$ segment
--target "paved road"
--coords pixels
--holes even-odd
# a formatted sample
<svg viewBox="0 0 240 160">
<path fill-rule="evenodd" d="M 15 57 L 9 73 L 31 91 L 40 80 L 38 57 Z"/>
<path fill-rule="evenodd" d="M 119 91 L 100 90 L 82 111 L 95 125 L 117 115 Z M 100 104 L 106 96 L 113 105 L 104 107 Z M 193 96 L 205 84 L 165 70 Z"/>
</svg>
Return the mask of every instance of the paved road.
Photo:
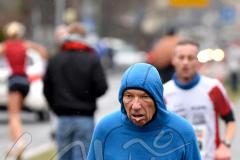
<svg viewBox="0 0 240 160">
<path fill-rule="evenodd" d="M 51 140 L 49 134 L 50 134 L 51 126 L 50 122 L 40 123 L 36 123 L 34 115 L 27 113 L 28 114 L 23 114 L 24 124 L 24 130 L 28 132 L 27 136 L 30 135 L 31 137 L 31 143 L 28 147 L 28 149 L 26 153 L 27 155 L 31 155 L 31 153 L 35 153 L 35 151 L 39 151 L 40 149 L 39 148 L 43 149 L 47 148 L 45 144 L 51 144 Z M 104 115 L 105 115 L 111 112 L 119 109 L 119 104 L 117 98 L 118 94 L 118 90 L 120 83 L 120 79 L 121 77 L 119 73 L 117 74 L 109 74 L 108 79 L 110 86 L 110 88 L 104 96 L 99 99 L 98 103 L 99 107 L 97 111 L 95 117 L 97 123 Z M 3 158 L 3 152 L 6 148 L 8 143 L 9 143 L 8 134 L 8 129 L 6 121 L 7 121 L 7 117 L 6 113 L 0 113 L 0 160 L 4 159 Z M 240 156 L 240 153 L 238 147 L 240 140 L 240 134 L 237 134 L 235 138 L 232 146 L 232 150 L 233 156 L 232 160 L 239 160 Z M 234 108 L 236 115 L 237 121 L 239 121 L 240 119 L 240 114 L 239 116 L 240 110 L 240 99 L 239 97 L 239 101 L 235 103 L 236 105 Z M 240 123 L 238 123 L 238 133 L 240 132 L 239 127 L 240 129 Z"/>
<path fill-rule="evenodd" d="M 32 113 L 28 113 L 24 112 L 23 114 L 22 112 L 22 117 L 24 125 L 24 131 L 25 133 L 22 138 L 24 138 L 29 144 L 27 148 L 27 152 L 31 151 L 33 149 L 37 148 L 43 144 L 49 144 L 47 143 L 51 142 L 50 135 L 50 131 L 51 127 L 50 122 L 41 122 L 41 123 L 36 121 L 36 115 Z M 7 122 L 7 116 L 8 116 L 6 112 L 1 112 L 0 115 L 0 160 L 4 159 L 4 158 L 7 148 L 11 147 L 13 145 L 10 143 L 9 134 L 9 130 Z"/>
</svg>

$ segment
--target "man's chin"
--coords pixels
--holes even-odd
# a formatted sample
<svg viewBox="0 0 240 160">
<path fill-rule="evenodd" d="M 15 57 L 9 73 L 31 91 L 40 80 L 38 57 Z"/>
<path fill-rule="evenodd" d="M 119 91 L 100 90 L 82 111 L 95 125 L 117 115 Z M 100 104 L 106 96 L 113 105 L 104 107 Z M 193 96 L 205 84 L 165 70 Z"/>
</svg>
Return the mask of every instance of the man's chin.
<svg viewBox="0 0 240 160">
<path fill-rule="evenodd" d="M 141 127 L 145 124 L 143 123 L 141 123 L 137 122 L 139 123 L 134 123 L 136 126 Z"/>
<path fill-rule="evenodd" d="M 140 127 L 146 124 L 146 122 L 142 120 L 140 121 L 132 120 L 132 121 L 135 125 Z"/>
</svg>

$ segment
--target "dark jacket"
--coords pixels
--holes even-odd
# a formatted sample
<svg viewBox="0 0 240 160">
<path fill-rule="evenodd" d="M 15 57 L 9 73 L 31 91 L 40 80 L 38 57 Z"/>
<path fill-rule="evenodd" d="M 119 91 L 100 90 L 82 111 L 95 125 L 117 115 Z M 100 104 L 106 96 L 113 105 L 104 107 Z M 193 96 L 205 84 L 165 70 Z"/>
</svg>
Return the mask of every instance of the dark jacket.
<svg viewBox="0 0 240 160">
<path fill-rule="evenodd" d="M 63 44 L 62 52 L 58 53 L 51 59 L 50 59 L 44 79 L 44 94 L 47 99 L 49 106 L 58 116 L 65 115 L 80 115 L 93 116 L 94 112 L 96 109 L 96 99 L 105 93 L 107 89 L 107 83 L 105 75 L 99 59 L 97 57 L 91 50 L 88 46 L 83 44 L 74 42 L 75 43 L 67 43 L 68 45 Z"/>
</svg>

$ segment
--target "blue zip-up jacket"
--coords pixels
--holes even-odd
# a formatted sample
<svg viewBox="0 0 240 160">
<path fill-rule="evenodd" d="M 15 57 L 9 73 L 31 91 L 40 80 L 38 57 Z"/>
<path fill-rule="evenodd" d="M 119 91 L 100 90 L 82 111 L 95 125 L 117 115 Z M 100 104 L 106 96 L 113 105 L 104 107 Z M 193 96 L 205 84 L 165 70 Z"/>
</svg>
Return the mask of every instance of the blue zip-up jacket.
<svg viewBox="0 0 240 160">
<path fill-rule="evenodd" d="M 88 160 L 200 160 L 200 156 L 194 131 L 190 124 L 187 121 L 171 112 L 167 111 L 163 98 L 163 87 L 157 70 L 151 65 L 143 63 L 137 63 L 129 68 L 123 75 L 118 98 L 121 105 L 121 110 L 108 115 L 99 122 L 95 129 L 88 155 Z M 136 126 L 128 119 L 122 100 L 124 91 L 131 88 L 145 90 L 153 99 L 157 109 L 153 119 L 143 126 Z"/>
</svg>

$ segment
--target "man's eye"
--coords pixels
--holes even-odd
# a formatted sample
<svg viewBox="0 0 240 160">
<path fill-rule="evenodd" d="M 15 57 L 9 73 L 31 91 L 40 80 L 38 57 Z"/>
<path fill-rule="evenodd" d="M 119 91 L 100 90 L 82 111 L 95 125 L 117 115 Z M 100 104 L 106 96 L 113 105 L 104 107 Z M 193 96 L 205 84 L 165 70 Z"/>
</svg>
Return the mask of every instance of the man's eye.
<svg viewBox="0 0 240 160">
<path fill-rule="evenodd" d="M 192 56 L 192 57 L 187 58 L 191 61 L 196 59 L 196 58 Z"/>
<path fill-rule="evenodd" d="M 182 56 L 178 56 L 178 59 L 184 59 L 184 57 Z"/>
<path fill-rule="evenodd" d="M 147 95 L 144 95 L 140 97 L 143 99 L 147 99 L 151 98 Z"/>
<path fill-rule="evenodd" d="M 127 95 L 124 95 L 124 97 L 128 98 L 132 98 L 133 96 L 129 94 L 125 94 Z"/>
</svg>

